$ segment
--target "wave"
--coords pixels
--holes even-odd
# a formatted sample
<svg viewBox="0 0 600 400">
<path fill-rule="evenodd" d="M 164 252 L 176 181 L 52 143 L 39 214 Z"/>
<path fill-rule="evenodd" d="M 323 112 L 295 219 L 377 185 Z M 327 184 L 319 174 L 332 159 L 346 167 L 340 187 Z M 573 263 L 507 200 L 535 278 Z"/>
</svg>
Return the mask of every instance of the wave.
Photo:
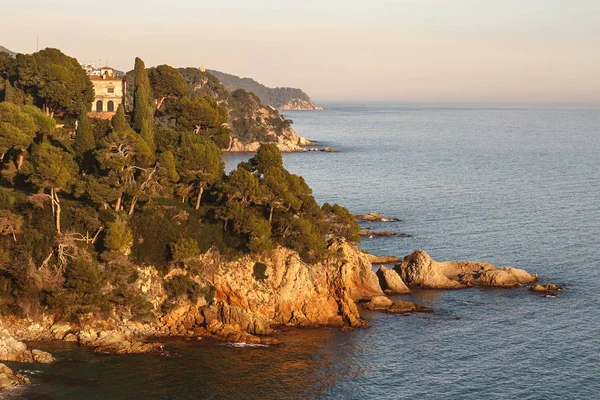
<svg viewBox="0 0 600 400">
<path fill-rule="evenodd" d="M 226 343 L 225 345 L 232 347 L 244 348 L 247 347 L 255 347 L 266 348 L 270 347 L 269 345 L 252 343 L 240 342 L 234 342 L 230 343 Z"/>
</svg>

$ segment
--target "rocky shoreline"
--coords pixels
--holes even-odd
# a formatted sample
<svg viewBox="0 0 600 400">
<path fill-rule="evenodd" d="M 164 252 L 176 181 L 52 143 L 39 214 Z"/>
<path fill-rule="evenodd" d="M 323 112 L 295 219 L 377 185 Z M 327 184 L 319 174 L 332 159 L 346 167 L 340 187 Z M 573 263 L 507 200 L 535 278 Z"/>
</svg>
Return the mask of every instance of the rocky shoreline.
<svg viewBox="0 0 600 400">
<path fill-rule="evenodd" d="M 205 273 L 215 289 L 214 296 L 210 301 L 200 297 L 196 302 L 182 301 L 167 312 L 160 312 L 161 298 L 164 299 L 163 279 L 151 266 L 141 269 L 137 284 L 139 288 L 155 306 L 156 320 L 148 323 L 136 322 L 121 318 L 96 319 L 93 315 L 78 324 L 57 321 L 51 316 L 46 315 L 36 319 L 3 318 L 0 322 L 0 361 L 37 362 L 49 363 L 55 361 L 51 354 L 28 347 L 24 342 L 59 340 L 76 342 L 99 354 L 129 354 L 140 353 L 170 356 L 159 342 L 161 337 L 178 336 L 267 345 L 281 345 L 272 335 L 278 326 L 303 327 L 335 326 L 345 330 L 370 326 L 361 317 L 359 308 L 396 314 L 434 311 L 426 307 L 406 301 L 394 302 L 385 295 L 411 293 L 411 287 L 434 289 L 463 289 L 476 286 L 486 286 L 512 288 L 534 283 L 539 278 L 521 269 L 509 267 L 500 268 L 484 262 L 436 262 L 423 251 L 414 251 L 393 268 L 380 267 L 377 272 L 373 272 L 372 263 L 373 257 L 345 240 L 330 239 L 329 252 L 334 255 L 321 263 L 307 264 L 292 250 L 280 248 L 261 254 L 245 256 L 235 261 L 226 260 L 215 250 L 209 250 L 201 259 Z M 9 368 L 0 366 L 0 385 L 5 388 L 26 382 L 27 378 L 9 372 Z M 257 276 L 256 265 L 264 266 L 264 274 Z M 555 286 L 544 286 L 545 290 L 554 290 Z M 541 286 L 531 290 L 543 291 Z"/>
</svg>

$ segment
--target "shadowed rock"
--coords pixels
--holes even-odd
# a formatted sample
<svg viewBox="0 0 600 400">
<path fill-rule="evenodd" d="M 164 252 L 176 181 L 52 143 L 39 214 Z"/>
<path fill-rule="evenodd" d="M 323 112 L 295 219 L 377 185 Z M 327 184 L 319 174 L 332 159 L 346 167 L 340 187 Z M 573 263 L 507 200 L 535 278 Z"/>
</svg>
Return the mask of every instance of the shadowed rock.
<svg viewBox="0 0 600 400">
<path fill-rule="evenodd" d="M 392 269 L 381 266 L 377 273 L 376 273 L 379 279 L 380 285 L 386 294 L 406 294 L 411 293 L 411 291 L 402 280 L 398 273 Z"/>
</svg>

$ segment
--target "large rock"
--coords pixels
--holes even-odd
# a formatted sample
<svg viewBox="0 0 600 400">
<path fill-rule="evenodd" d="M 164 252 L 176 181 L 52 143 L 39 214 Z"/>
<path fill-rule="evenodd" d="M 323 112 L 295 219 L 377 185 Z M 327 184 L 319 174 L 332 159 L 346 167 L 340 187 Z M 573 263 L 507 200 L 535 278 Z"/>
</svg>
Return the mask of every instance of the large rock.
<svg viewBox="0 0 600 400">
<path fill-rule="evenodd" d="M 426 252 L 417 250 L 404 258 L 401 264 L 395 266 L 395 269 L 403 280 L 408 284 L 433 289 L 457 289 L 474 286 L 513 287 L 534 282 L 538 279 L 536 275 L 532 275 L 521 269 L 510 267 L 500 268 L 485 262 L 473 262 L 469 261 L 459 262 L 448 261 L 444 262 L 438 262 L 432 259 Z"/>
<path fill-rule="evenodd" d="M 54 361 L 54 357 L 50 353 L 35 349 L 29 349 L 26 344 L 13 338 L 11 334 L 4 328 L 0 333 L 0 361 L 12 361 L 32 363 L 34 362 L 43 363 L 50 363 Z"/>
<path fill-rule="evenodd" d="M 384 266 L 380 266 L 380 267 L 376 274 L 378 276 L 380 285 L 386 294 L 406 294 L 411 293 L 411 291 L 402 280 L 398 273 L 392 269 L 388 268 Z"/>
<path fill-rule="evenodd" d="M 29 379 L 21 374 L 15 373 L 8 367 L 4 364 L 0 363 L 0 391 L 7 389 L 16 387 L 21 385 L 30 383 Z"/>
<path fill-rule="evenodd" d="M 78 339 L 80 344 L 92 348 L 95 353 L 108 354 L 164 354 L 164 349 L 160 343 L 150 342 L 145 342 L 137 338 L 132 331 L 115 329 L 98 331 L 90 327 L 87 327 L 78 333 Z"/>
<path fill-rule="evenodd" d="M 237 324 L 253 334 L 267 334 L 270 326 L 282 324 L 306 326 L 327 325 L 339 326 L 348 325 L 355 327 L 367 326 L 361 319 L 355 301 L 361 299 L 383 294 L 376 276 L 373 272 L 368 256 L 355 246 L 343 240 L 336 239 L 329 242 L 329 250 L 334 256 L 319 264 L 309 264 L 303 261 L 296 252 L 281 247 L 258 256 L 246 256 L 239 260 L 227 262 L 213 252 L 203 258 L 204 271 L 214 270 L 214 274 L 211 278 L 215 288 L 216 311 L 212 305 L 203 312 L 207 324 L 211 324 L 211 319 L 219 319 L 222 323 Z"/>
<path fill-rule="evenodd" d="M 370 262 L 373 264 L 390 264 L 399 262 L 401 260 L 396 256 L 378 256 L 371 254 L 367 254 Z"/>
</svg>

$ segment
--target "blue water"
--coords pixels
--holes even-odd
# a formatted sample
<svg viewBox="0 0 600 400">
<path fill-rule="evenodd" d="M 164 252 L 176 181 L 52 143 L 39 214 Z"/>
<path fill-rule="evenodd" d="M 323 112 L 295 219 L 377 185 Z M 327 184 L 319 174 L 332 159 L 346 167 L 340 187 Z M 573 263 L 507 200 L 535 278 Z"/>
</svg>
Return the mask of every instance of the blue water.
<svg viewBox="0 0 600 400">
<path fill-rule="evenodd" d="M 369 223 L 362 226 L 408 233 L 413 237 L 365 239 L 361 247 L 376 254 L 403 256 L 418 248 L 426 251 L 436 260 L 481 260 L 500 265 L 513 265 L 539 275 L 545 281 L 569 285 L 557 298 L 545 298 L 522 289 L 508 290 L 419 291 L 408 297 L 435 310 L 433 314 L 404 316 L 364 313 L 372 328 L 345 333 L 332 329 L 289 330 L 278 335 L 287 344 L 276 348 L 239 348 L 204 342 L 170 340 L 166 347 L 183 354 L 177 359 L 142 356 L 96 356 L 71 344 L 45 344 L 58 358 L 56 365 L 35 367 L 42 372 L 32 375 L 33 386 L 18 394 L 28 399 L 218 399 L 241 398 L 282 399 L 309 398 L 359 399 L 564 399 L 600 398 L 600 206 L 600 110 L 587 108 L 404 106 L 375 105 L 353 106 L 331 105 L 323 112 L 286 112 L 300 134 L 341 151 L 337 153 L 286 154 L 284 160 L 286 168 L 305 177 L 319 202 L 341 203 L 355 213 L 377 212 L 403 220 L 395 223 Z M 245 156 L 229 156 L 226 160 L 230 168 Z"/>
</svg>

